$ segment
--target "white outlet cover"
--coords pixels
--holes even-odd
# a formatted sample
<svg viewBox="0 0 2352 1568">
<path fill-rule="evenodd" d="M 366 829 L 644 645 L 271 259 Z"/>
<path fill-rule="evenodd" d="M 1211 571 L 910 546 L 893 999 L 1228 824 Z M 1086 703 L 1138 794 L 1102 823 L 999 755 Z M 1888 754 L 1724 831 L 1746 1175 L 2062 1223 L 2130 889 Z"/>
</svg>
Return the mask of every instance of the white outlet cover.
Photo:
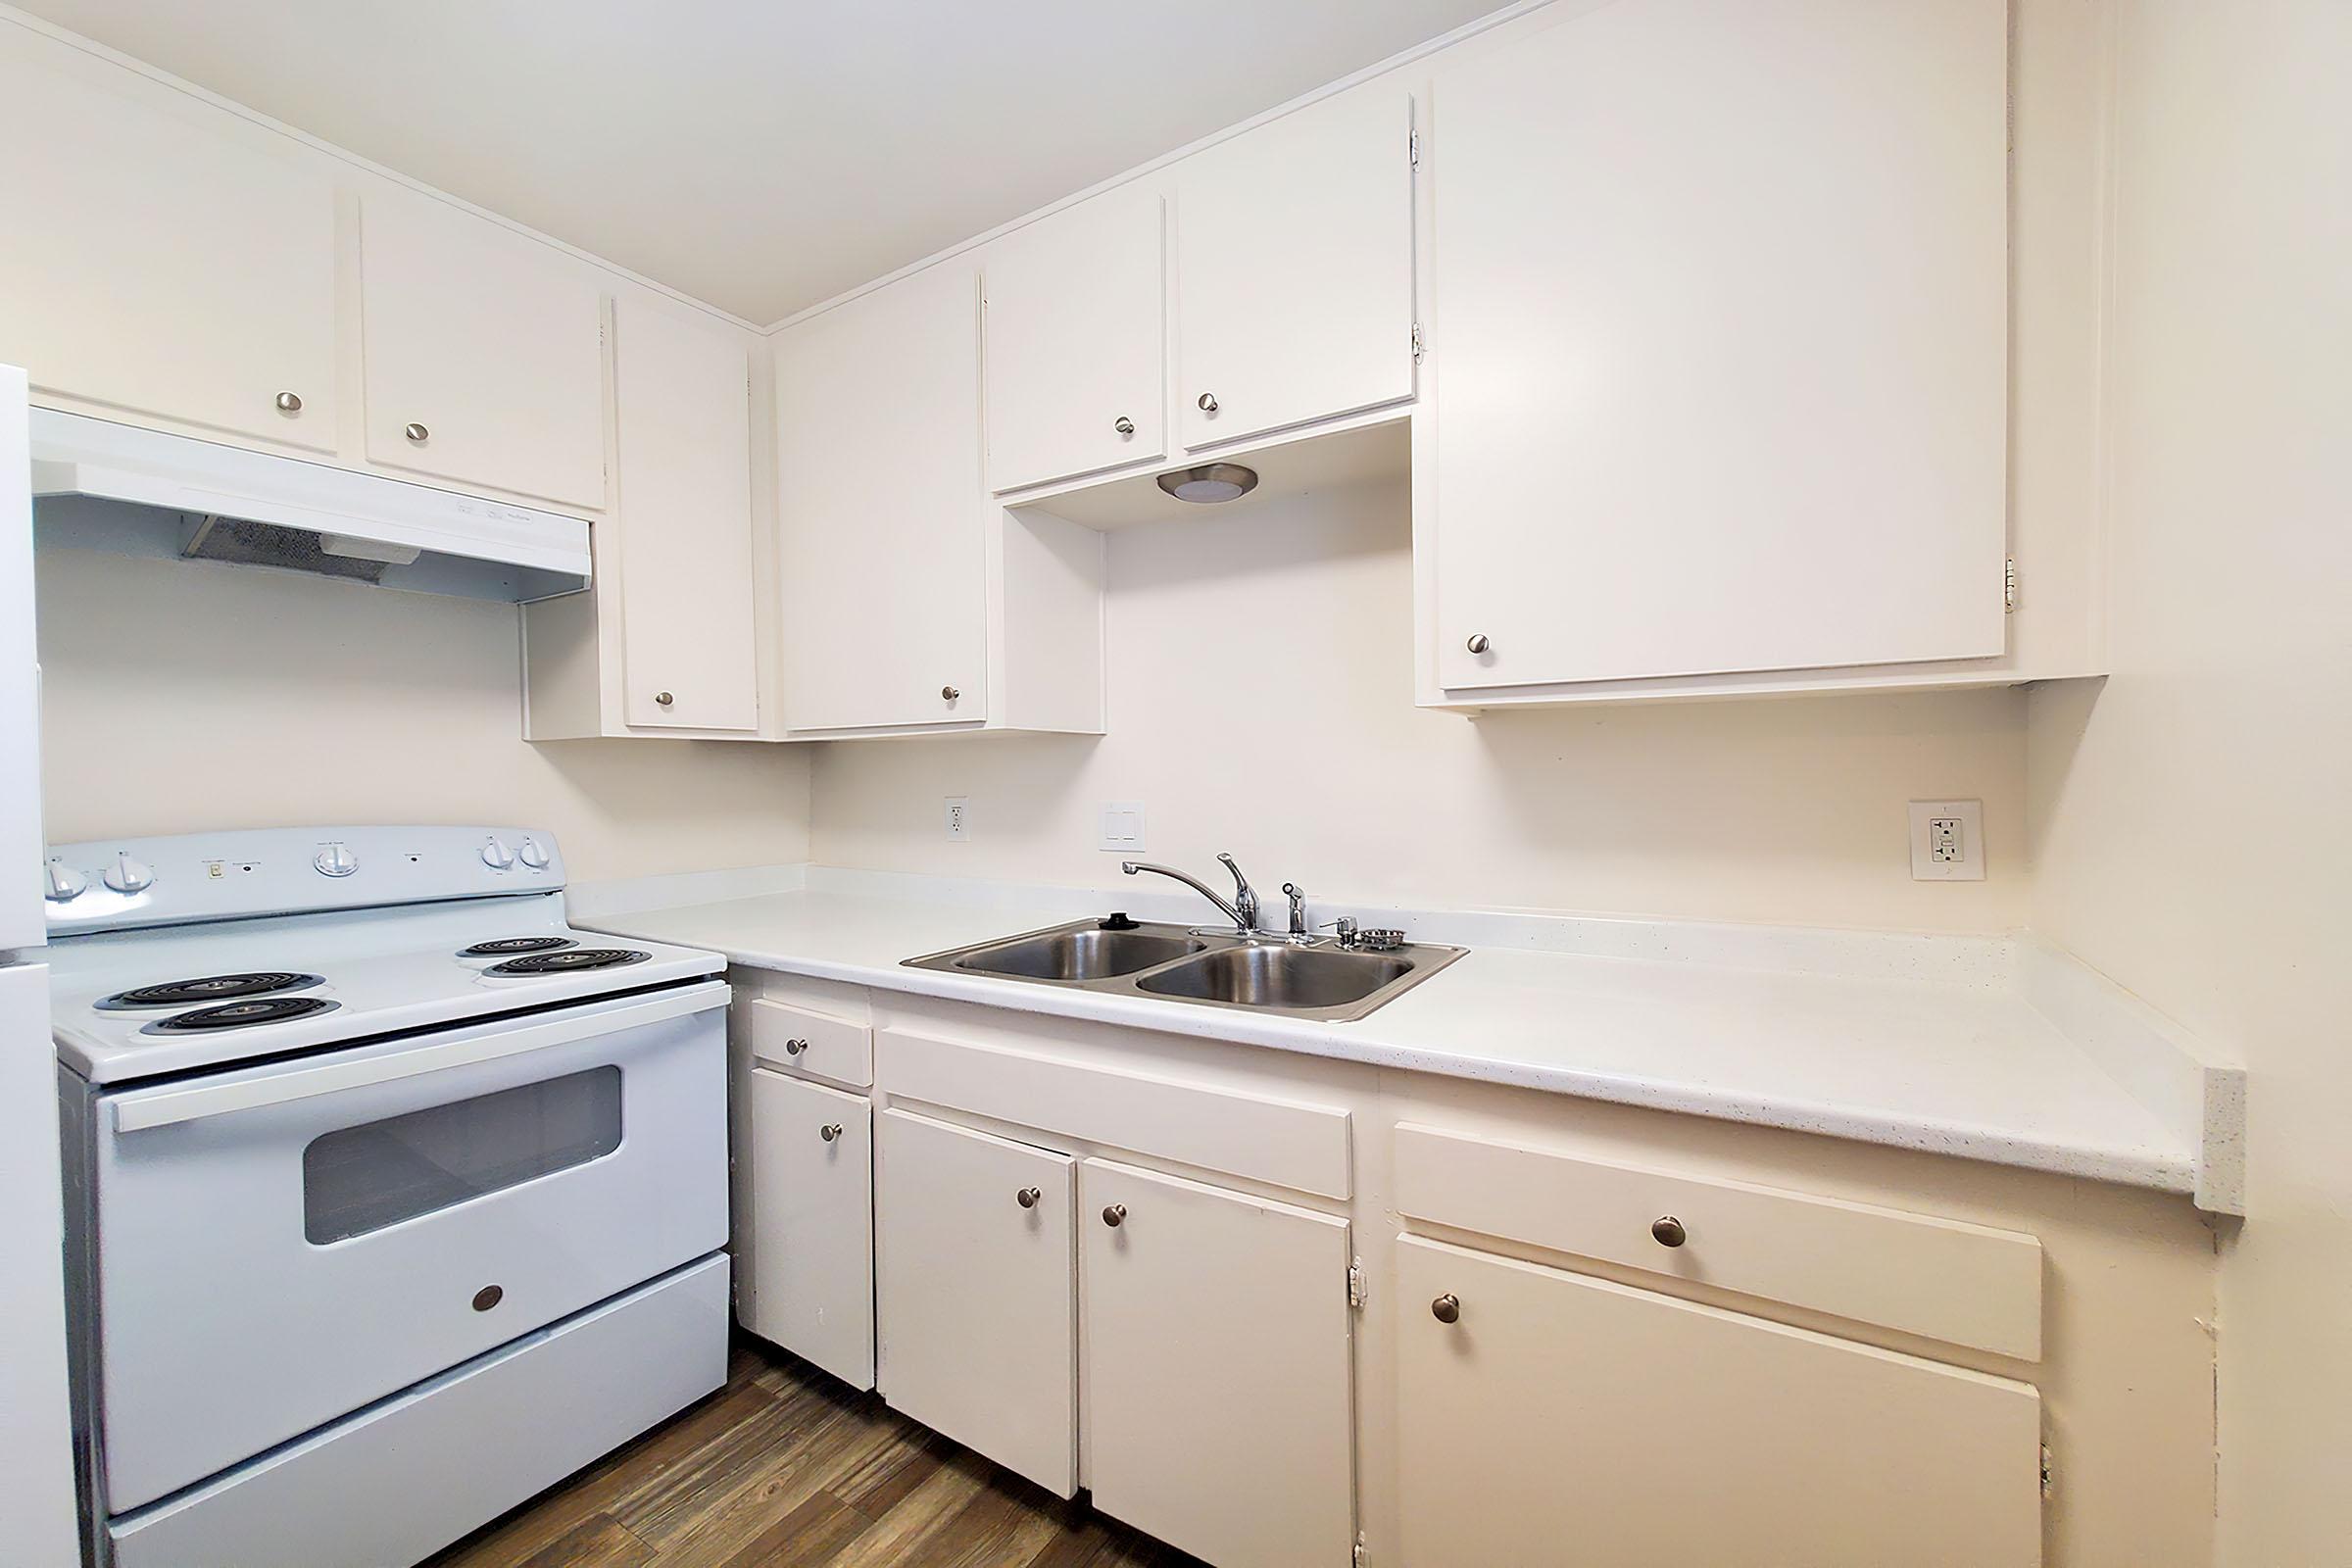
<svg viewBox="0 0 2352 1568">
<path fill-rule="evenodd" d="M 1976 800 L 1910 801 L 1908 808 L 1912 878 L 1923 881 L 1984 881 L 1985 874 L 1982 801 Z"/>
<path fill-rule="evenodd" d="M 1128 855 L 1143 853 L 1146 848 L 1145 806 L 1140 801 L 1105 802 L 1101 808 L 1099 820 L 1099 847 L 1102 851 Z"/>
<path fill-rule="evenodd" d="M 964 842 L 968 839 L 969 817 L 969 803 L 967 797 L 949 797 L 944 800 L 944 821 L 946 836 L 951 842 Z"/>
</svg>

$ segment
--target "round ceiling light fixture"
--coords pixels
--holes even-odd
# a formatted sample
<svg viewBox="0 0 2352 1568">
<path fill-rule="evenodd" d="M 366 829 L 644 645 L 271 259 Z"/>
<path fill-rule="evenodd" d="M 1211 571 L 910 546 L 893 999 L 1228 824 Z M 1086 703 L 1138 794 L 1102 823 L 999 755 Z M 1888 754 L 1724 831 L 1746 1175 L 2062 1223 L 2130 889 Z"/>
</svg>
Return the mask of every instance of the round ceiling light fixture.
<svg viewBox="0 0 2352 1568">
<path fill-rule="evenodd" d="M 1178 500 L 1200 504 L 1212 504 L 1230 501 L 1248 493 L 1258 484 L 1258 474 L 1250 467 L 1227 463 L 1213 463 L 1159 474 L 1155 481 L 1162 490 Z"/>
</svg>

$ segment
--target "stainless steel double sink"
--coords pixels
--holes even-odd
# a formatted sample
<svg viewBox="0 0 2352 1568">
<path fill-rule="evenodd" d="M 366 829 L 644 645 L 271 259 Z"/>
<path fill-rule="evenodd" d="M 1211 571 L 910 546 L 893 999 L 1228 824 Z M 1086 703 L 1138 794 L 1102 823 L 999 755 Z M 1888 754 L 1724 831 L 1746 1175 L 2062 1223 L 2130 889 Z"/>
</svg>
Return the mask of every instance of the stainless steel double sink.
<svg viewBox="0 0 2352 1568">
<path fill-rule="evenodd" d="M 907 966 L 1321 1021 L 1348 1021 L 1363 1017 L 1464 955 L 1464 948 L 1411 943 L 1379 953 L 1345 950 L 1327 938 L 1300 945 L 1277 936 L 1229 934 L 1170 924 L 1137 923 L 1122 929 L 1087 919 L 903 961 Z"/>
</svg>

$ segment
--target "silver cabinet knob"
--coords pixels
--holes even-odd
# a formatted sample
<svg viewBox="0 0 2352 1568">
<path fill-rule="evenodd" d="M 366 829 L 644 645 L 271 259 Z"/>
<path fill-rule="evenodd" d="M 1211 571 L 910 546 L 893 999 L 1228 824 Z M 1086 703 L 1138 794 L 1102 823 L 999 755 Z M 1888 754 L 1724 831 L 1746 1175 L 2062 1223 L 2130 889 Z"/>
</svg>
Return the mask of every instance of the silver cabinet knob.
<svg viewBox="0 0 2352 1568">
<path fill-rule="evenodd" d="M 959 689 L 952 685 L 946 685 L 941 688 L 941 696 L 943 700 L 952 703 L 959 700 L 960 694 Z"/>
<path fill-rule="evenodd" d="M 845 1130 L 843 1124 L 837 1123 L 827 1123 L 820 1128 L 820 1138 L 828 1144 L 839 1140 L 843 1135 Z"/>
<path fill-rule="evenodd" d="M 1135 432 L 1136 427 L 1133 420 L 1125 416 L 1120 416 L 1114 421 L 1114 431 L 1121 436 L 1132 436 Z"/>
<path fill-rule="evenodd" d="M 1466 646 L 1469 652 L 1475 655 L 1485 655 L 1489 650 L 1491 645 L 1488 637 L 1483 634 L 1475 634 L 1467 639 Z"/>
<path fill-rule="evenodd" d="M 1020 1189 L 1016 1195 L 1016 1201 L 1021 1208 L 1028 1209 L 1036 1207 L 1042 1198 L 1041 1189 L 1031 1186 Z"/>
<path fill-rule="evenodd" d="M 674 699 L 672 692 L 664 690 L 657 692 L 655 698 L 656 704 L 666 708 L 673 705 Z"/>
<path fill-rule="evenodd" d="M 784 1048 L 788 1055 L 796 1056 L 804 1053 L 808 1049 L 809 1043 L 806 1038 L 796 1038 L 787 1040 Z"/>
<path fill-rule="evenodd" d="M 1126 1205 L 1119 1203 L 1113 1203 L 1104 1208 L 1102 1215 L 1103 1223 L 1108 1227 L 1119 1228 L 1127 1214 Z"/>
<path fill-rule="evenodd" d="M 283 413 L 294 414 L 301 412 L 304 400 L 296 393 L 288 389 L 277 393 L 273 400 L 275 408 Z"/>
<path fill-rule="evenodd" d="M 1460 1301 L 1453 1293 L 1447 1293 L 1435 1298 L 1430 1308 L 1436 1320 L 1445 1324 L 1452 1324 L 1458 1321 L 1460 1313 Z"/>
<path fill-rule="evenodd" d="M 1650 1227 L 1650 1233 L 1655 1241 L 1666 1248 L 1680 1248 L 1687 1242 L 1687 1231 L 1683 1223 L 1674 1215 L 1666 1215 L 1655 1220 Z"/>
<path fill-rule="evenodd" d="M 1219 405 L 1218 401 L 1213 394 L 1204 392 L 1197 399 L 1197 406 L 1204 413 L 1213 414 L 1218 412 Z"/>
<path fill-rule="evenodd" d="M 429 430 L 423 423 L 411 421 L 404 426 L 404 434 L 407 440 L 415 444 L 421 444 L 429 440 Z"/>
</svg>

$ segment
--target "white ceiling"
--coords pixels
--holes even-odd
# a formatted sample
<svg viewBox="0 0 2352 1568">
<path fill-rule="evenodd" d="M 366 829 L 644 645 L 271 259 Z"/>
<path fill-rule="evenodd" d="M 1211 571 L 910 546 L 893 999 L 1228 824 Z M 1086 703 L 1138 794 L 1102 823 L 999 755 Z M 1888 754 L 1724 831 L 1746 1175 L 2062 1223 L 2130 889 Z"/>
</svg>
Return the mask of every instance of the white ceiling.
<svg viewBox="0 0 2352 1568">
<path fill-rule="evenodd" d="M 38 15 L 400 172 L 489 208 L 762 324 L 1282 102 L 1494 9 L 1500 0 L 16 0 Z"/>
</svg>

